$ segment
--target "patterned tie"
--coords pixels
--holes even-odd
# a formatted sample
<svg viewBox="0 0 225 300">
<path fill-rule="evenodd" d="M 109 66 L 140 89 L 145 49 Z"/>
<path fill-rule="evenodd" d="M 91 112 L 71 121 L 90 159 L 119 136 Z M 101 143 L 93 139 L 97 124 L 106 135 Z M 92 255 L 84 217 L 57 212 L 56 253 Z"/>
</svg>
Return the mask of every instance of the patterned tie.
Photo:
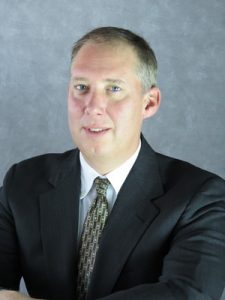
<svg viewBox="0 0 225 300">
<path fill-rule="evenodd" d="M 110 183 L 107 179 L 97 177 L 94 181 L 96 188 L 97 194 L 97 198 L 93 202 L 88 212 L 84 223 L 83 230 L 81 238 L 79 255 L 78 266 L 77 291 L 76 300 L 84 300 L 86 297 L 88 286 L 93 269 L 96 255 L 99 245 L 99 240 L 107 218 L 108 216 L 108 203 L 106 197 L 106 191 Z"/>
</svg>

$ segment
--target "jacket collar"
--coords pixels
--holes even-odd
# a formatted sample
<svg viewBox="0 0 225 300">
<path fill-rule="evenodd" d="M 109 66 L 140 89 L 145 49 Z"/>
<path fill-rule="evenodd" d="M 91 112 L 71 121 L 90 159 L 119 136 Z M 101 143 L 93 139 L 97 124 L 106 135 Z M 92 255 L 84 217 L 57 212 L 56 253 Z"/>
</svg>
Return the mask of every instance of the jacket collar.
<svg viewBox="0 0 225 300">
<path fill-rule="evenodd" d="M 75 283 L 77 247 L 77 239 L 79 211 L 80 181 L 80 171 L 79 154 L 78 150 L 74 150 L 62 155 L 57 156 L 55 162 L 51 161 L 47 167 L 50 186 L 48 190 L 39 195 L 40 215 L 40 227 L 41 239 L 44 255 L 46 262 L 46 271 L 49 278 L 48 282 L 52 285 L 49 292 L 50 298 L 59 299 L 70 299 L 75 298 L 75 288 L 71 288 Z"/>
<path fill-rule="evenodd" d="M 158 215 L 160 210 L 157 206 L 157 198 L 163 194 L 163 188 L 159 171 L 156 155 L 142 136 L 142 146 L 138 157 L 135 163 L 123 185 L 118 195 L 116 202 L 108 219 L 101 238 L 101 243 L 98 252 L 90 286 L 88 293 L 88 300 L 103 297 L 111 292 L 128 257 L 147 227 L 153 222 L 154 218 Z"/>
</svg>

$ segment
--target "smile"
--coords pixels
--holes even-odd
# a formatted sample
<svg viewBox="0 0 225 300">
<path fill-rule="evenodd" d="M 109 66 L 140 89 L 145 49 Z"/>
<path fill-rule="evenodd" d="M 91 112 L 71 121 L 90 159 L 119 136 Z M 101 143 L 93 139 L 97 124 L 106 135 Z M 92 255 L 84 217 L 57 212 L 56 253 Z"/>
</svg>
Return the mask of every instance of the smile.
<svg viewBox="0 0 225 300">
<path fill-rule="evenodd" d="M 97 128 L 90 128 L 89 131 L 94 132 L 101 132 L 106 130 L 107 129 Z"/>
<path fill-rule="evenodd" d="M 109 132 L 109 128 L 92 127 L 91 128 L 87 127 L 83 129 L 85 129 L 85 130 L 88 134 L 99 135 L 105 134 L 108 130 Z"/>
</svg>

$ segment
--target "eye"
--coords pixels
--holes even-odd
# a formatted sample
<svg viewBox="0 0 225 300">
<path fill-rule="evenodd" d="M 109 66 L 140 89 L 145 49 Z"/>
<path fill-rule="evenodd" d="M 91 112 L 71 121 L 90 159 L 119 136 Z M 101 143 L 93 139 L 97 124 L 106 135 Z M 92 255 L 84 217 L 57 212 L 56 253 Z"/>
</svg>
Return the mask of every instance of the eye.
<svg viewBox="0 0 225 300">
<path fill-rule="evenodd" d="M 76 84 L 78 85 L 74 85 L 75 90 L 78 90 L 79 92 L 83 92 L 88 90 L 88 87 L 84 84 Z"/>
<path fill-rule="evenodd" d="M 122 89 L 118 86 L 112 86 L 108 88 L 108 90 L 114 93 L 116 92 L 120 92 Z"/>
</svg>

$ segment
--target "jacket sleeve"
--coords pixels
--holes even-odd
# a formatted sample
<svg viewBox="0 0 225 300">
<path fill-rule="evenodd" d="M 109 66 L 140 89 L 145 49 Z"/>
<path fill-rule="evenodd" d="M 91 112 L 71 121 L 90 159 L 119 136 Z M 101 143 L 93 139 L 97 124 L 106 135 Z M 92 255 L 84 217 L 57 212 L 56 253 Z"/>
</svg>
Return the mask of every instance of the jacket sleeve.
<svg viewBox="0 0 225 300">
<path fill-rule="evenodd" d="M 0 188 L 0 287 L 3 289 L 7 289 L 18 290 L 21 277 L 19 257 L 19 250 L 14 221 L 8 201 L 7 197 L 8 193 L 8 188 L 10 184 L 10 180 L 13 175 L 13 168 L 11 168 L 6 177 L 3 184 L 3 187 Z"/>
<path fill-rule="evenodd" d="M 222 294 L 225 284 L 225 186 L 225 182 L 221 179 L 216 177 L 209 180 L 208 179 L 194 195 L 184 211 L 174 229 L 173 237 L 168 254 L 164 257 L 162 273 L 157 283 L 140 285 L 129 289 L 117 292 L 106 297 L 101 298 L 101 300 L 142 300 L 146 299 L 153 300 L 211 300 L 209 299 L 219 300 Z"/>
</svg>

